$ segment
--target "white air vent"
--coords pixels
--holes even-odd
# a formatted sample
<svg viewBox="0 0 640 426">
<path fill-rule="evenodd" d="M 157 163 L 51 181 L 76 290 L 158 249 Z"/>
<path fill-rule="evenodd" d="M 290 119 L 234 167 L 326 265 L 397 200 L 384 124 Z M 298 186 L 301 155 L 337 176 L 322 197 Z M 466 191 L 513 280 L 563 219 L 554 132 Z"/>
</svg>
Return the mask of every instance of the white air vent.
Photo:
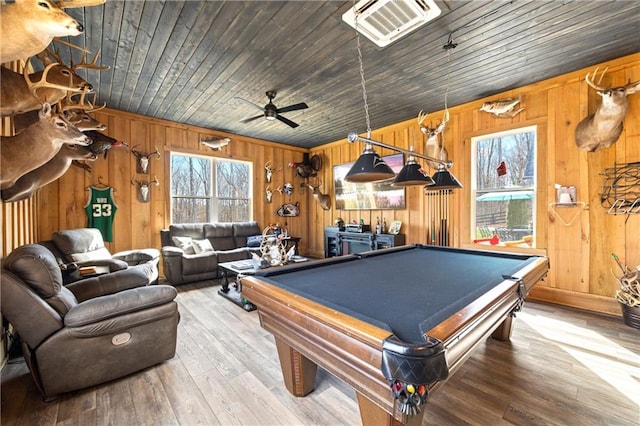
<svg viewBox="0 0 640 426">
<path fill-rule="evenodd" d="M 358 13 L 358 31 L 379 46 L 384 47 L 410 33 L 440 15 L 441 11 L 433 0 L 362 0 L 352 7 L 341 17 L 346 23 L 355 28 L 355 17 Z"/>
</svg>

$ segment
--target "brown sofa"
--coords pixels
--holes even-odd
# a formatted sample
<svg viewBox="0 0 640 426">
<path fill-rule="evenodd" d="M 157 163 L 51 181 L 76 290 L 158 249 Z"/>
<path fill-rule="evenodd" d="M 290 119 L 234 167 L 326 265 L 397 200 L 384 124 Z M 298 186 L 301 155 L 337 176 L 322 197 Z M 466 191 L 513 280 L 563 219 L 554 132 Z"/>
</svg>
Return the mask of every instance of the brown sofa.
<svg viewBox="0 0 640 426">
<path fill-rule="evenodd" d="M 180 317 L 175 299 L 177 292 L 171 285 L 148 285 L 148 279 L 142 270 L 133 268 L 81 281 L 70 287 L 63 286 L 61 271 L 52 253 L 40 244 L 20 246 L 1 261 L 1 311 L 20 336 L 23 354 L 34 381 L 47 401 L 63 393 L 96 385 L 133 373 L 173 357 L 176 349 L 177 327 Z M 130 280 L 137 276 L 137 281 L 128 283 L 131 288 L 120 291 L 123 285 L 117 275 L 127 274 Z M 74 291 L 88 285 L 92 291 Z"/>
<path fill-rule="evenodd" d="M 167 229 L 161 230 L 162 254 L 164 270 L 164 275 L 171 284 L 180 284 L 216 278 L 218 277 L 218 263 L 227 262 L 251 258 L 251 252 L 259 252 L 259 247 L 249 247 L 248 240 L 260 241 L 252 237 L 260 236 L 262 232 L 256 221 L 246 222 L 218 223 L 174 224 Z"/>
</svg>

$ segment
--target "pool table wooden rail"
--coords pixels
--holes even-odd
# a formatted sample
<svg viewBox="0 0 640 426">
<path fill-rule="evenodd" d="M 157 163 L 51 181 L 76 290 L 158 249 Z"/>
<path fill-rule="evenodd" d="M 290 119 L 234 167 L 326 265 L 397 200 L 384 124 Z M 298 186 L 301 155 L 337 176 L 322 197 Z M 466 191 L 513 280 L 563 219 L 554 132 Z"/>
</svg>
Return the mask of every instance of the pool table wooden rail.
<svg viewBox="0 0 640 426">
<path fill-rule="evenodd" d="M 381 373 L 382 342 L 393 334 L 389 331 L 375 326 L 265 282 L 254 276 L 242 277 L 243 295 L 257 306 L 262 327 L 274 334 L 286 388 L 294 395 L 303 396 L 314 390 L 316 369 L 318 364 L 351 386 L 356 392 L 363 424 L 420 424 L 428 403 L 417 416 L 408 417 L 400 412 L 399 405 L 390 392 L 388 382 Z M 508 338 L 511 325 L 510 312 L 519 305 L 518 282 L 506 279 L 494 289 L 431 330 L 427 334 L 444 342 L 447 363 L 451 374 L 458 368 L 477 344 L 498 328 L 497 338 Z M 546 258 L 541 258 L 527 268 L 524 283 L 527 292 L 548 270 Z"/>
</svg>

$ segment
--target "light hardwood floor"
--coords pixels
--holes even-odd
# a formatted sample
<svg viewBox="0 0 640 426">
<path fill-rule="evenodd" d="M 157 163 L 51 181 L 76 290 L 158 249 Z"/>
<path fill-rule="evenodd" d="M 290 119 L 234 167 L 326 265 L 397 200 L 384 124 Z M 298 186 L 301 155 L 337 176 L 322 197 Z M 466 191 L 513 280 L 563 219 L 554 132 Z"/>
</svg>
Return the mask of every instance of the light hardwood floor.
<svg viewBox="0 0 640 426">
<path fill-rule="evenodd" d="M 43 403 L 21 358 L 14 359 L 2 369 L 2 425 L 228 425 L 359 425 L 360 419 L 354 393 L 350 388 L 323 370 L 319 370 L 315 392 L 304 398 L 293 397 L 284 389 L 273 337 L 260 327 L 257 312 L 248 313 L 217 295 L 217 281 L 178 286 L 181 317 L 176 358 L 126 378 L 67 395 L 51 403 Z M 640 331 L 624 325 L 621 319 L 595 315 L 556 306 L 528 302 L 516 320 L 511 342 L 486 341 L 480 345 L 457 373 L 433 393 L 427 405 L 423 425 L 640 425 Z"/>
</svg>

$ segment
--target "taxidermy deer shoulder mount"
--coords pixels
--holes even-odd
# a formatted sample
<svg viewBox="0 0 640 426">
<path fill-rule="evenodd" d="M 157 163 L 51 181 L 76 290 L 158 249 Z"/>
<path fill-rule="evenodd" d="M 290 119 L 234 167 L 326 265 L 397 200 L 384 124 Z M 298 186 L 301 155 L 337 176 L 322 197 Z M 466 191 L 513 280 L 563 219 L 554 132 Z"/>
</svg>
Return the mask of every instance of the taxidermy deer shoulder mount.
<svg viewBox="0 0 640 426">
<path fill-rule="evenodd" d="M 449 118 L 448 110 L 444 112 L 442 121 L 435 128 L 430 128 L 423 124 L 428 115 L 421 110 L 418 115 L 418 122 L 420 130 L 425 136 L 425 155 L 433 158 L 446 161 L 448 157 L 448 153 L 441 138 Z M 432 169 L 437 169 L 438 165 L 436 162 L 427 160 L 426 162 Z"/>
<path fill-rule="evenodd" d="M 609 88 L 600 85 L 607 69 L 603 71 L 596 84 L 595 79 L 599 68 L 595 68 L 592 76 L 589 72 L 585 78 L 586 83 L 595 90 L 602 98 L 602 102 L 593 114 L 589 115 L 578 124 L 575 131 L 575 142 L 579 149 L 590 152 L 594 152 L 609 147 L 617 141 L 623 129 L 623 122 L 628 106 L 627 96 L 640 91 L 640 81 L 634 82 L 621 87 Z"/>
<path fill-rule="evenodd" d="M 320 190 L 322 183 L 314 185 L 307 183 L 308 188 L 312 190 L 312 195 L 316 202 L 320 205 L 323 210 L 331 210 L 331 197 L 327 194 L 323 194 Z"/>
</svg>

